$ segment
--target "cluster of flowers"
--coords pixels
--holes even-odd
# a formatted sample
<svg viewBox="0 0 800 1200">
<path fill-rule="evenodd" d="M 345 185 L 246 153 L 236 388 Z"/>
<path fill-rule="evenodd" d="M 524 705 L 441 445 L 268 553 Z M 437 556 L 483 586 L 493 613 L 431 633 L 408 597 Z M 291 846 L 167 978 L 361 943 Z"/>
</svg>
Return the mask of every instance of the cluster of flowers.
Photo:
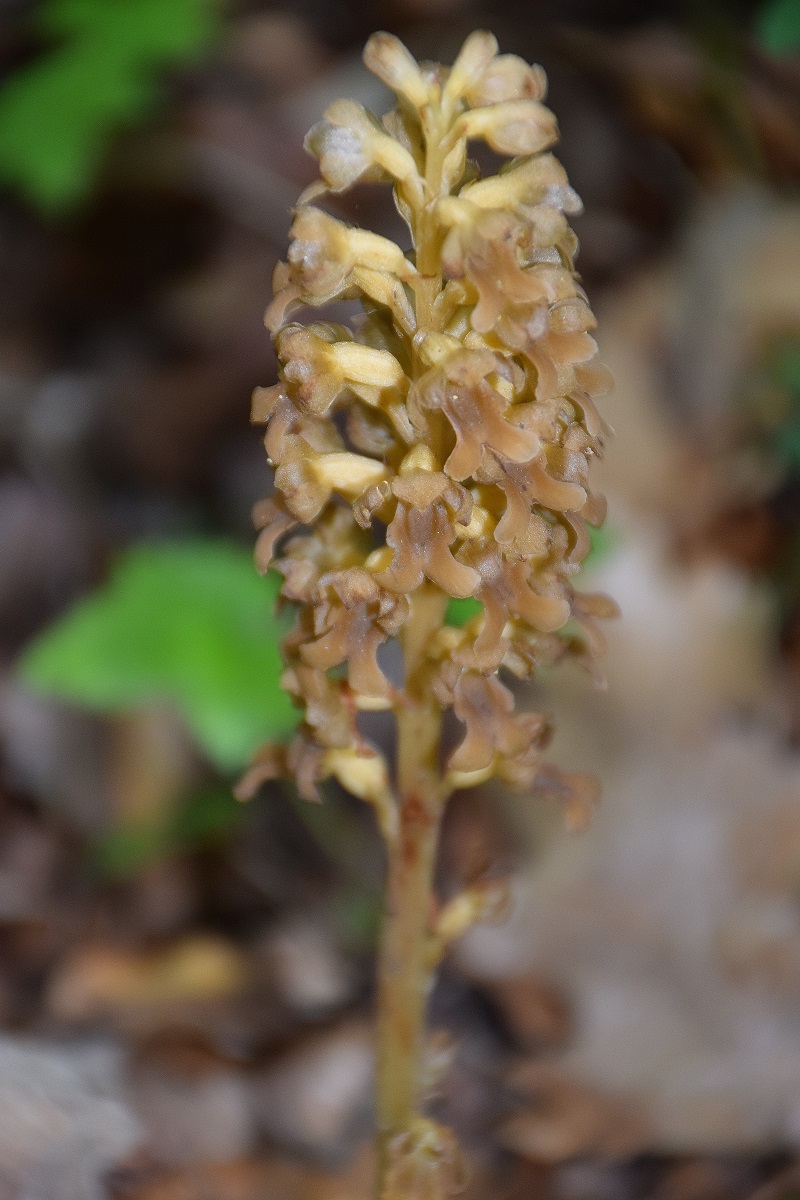
<svg viewBox="0 0 800 1200">
<path fill-rule="evenodd" d="M 443 767 L 443 790 L 471 786 L 493 775 L 526 789 L 540 776 L 549 724 L 537 714 L 515 713 L 513 694 L 497 675 L 501 669 L 521 679 L 571 653 L 590 663 L 603 648 L 595 618 L 614 613 L 610 600 L 575 592 L 569 583 L 591 546 L 586 528 L 604 519 L 604 502 L 588 486 L 588 469 L 608 433 L 593 399 L 609 389 L 608 372 L 596 362 L 595 321 L 573 266 L 577 242 L 566 218 L 581 206 L 551 148 L 558 135 L 554 116 L 543 104 L 545 73 L 515 56 L 498 54 L 495 38 L 480 31 L 468 39 L 451 69 L 416 62 L 396 37 L 377 33 L 365 49 L 365 62 L 398 96 L 398 106 L 380 120 L 349 99 L 336 101 L 308 136 L 305 147 L 319 160 L 321 180 L 305 192 L 296 211 L 287 262 L 276 267 L 274 300 L 265 317 L 280 359 L 279 383 L 254 395 L 253 420 L 267 423 L 266 450 L 275 470 L 275 493 L 257 507 L 257 564 L 264 571 L 273 563 L 284 576 L 283 595 L 300 606 L 297 624 L 285 642 L 286 685 L 305 711 L 300 733 L 288 747 L 265 747 L 240 787 L 245 795 L 266 778 L 288 772 L 308 798 L 329 775 L 375 806 L 388 837 L 398 819 L 387 762 L 358 732 L 358 710 L 397 709 L 408 697 L 383 674 L 376 651 L 409 621 L 410 599 L 421 586 L 480 602 L 480 611 L 460 629 L 443 624 L 426 647 L 430 687 L 443 710 L 451 707 L 466 733 Z M 362 181 L 387 181 L 412 235 L 409 252 L 383 236 L 347 225 L 313 203 Z M 360 299 L 362 312 L 350 325 L 293 321 L 298 308 Z M 478 140 L 509 160 L 498 173 L 483 179 L 467 148 Z M 583 820 L 589 793 L 567 788 L 573 823 Z"/>
</svg>

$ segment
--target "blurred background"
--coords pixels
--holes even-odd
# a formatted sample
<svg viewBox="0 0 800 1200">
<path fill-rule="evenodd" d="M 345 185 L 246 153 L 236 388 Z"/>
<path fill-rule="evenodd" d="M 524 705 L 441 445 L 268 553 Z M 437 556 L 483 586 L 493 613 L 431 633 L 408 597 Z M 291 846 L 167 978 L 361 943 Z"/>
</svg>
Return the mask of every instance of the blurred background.
<svg viewBox="0 0 800 1200">
<path fill-rule="evenodd" d="M 431 1103 L 471 1150 L 470 1196 L 522 1200 L 790 1200 L 800 1188 L 800 0 L 636 4 L 630 0 L 318 0 L 3 0 L 0 16 L 0 1200 L 357 1200 L 370 1195 L 371 979 L 383 872 L 369 813 L 332 788 L 319 808 L 276 786 L 247 807 L 231 799 L 231 782 L 263 738 L 285 736 L 295 717 L 278 690 L 276 586 L 252 571 L 250 507 L 270 486 L 260 434 L 248 425 L 250 390 L 274 380 L 275 364 L 262 322 L 274 262 L 285 251 L 291 203 L 315 175 L 301 138 L 332 98 L 351 95 L 382 112 L 389 98 L 360 64 L 362 42 L 378 27 L 398 33 L 418 57 L 449 62 L 472 28 L 491 27 L 504 50 L 544 64 L 563 137 L 559 153 L 582 200 L 579 267 L 598 316 L 600 347 L 618 382 L 605 410 L 617 436 L 597 474 L 610 499 L 609 523 L 595 543 L 584 587 L 610 591 L 624 614 L 609 632 L 606 693 L 571 668 L 543 679 L 529 699 L 557 717 L 556 761 L 601 776 L 605 799 L 589 832 L 569 837 L 556 810 L 483 787 L 455 798 L 447 820 L 438 881 L 444 895 L 486 871 L 512 880 L 509 920 L 471 932 L 446 965 L 432 1001 L 433 1057 L 443 1068 Z M 393 227 L 389 195 L 366 187 L 341 205 L 344 216 L 380 231 Z"/>
</svg>

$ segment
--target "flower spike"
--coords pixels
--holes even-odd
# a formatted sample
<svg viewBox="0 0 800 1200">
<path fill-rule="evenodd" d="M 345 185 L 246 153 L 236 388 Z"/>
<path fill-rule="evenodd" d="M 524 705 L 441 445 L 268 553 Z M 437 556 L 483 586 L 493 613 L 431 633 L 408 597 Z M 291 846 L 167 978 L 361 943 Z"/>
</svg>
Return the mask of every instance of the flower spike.
<svg viewBox="0 0 800 1200">
<path fill-rule="evenodd" d="M 499 51 L 493 34 L 477 31 L 466 40 L 451 69 L 416 61 L 396 36 L 377 32 L 366 44 L 364 63 L 397 95 L 397 107 L 381 119 L 351 99 L 333 102 L 304 143 L 319 165 L 320 180 L 305 191 L 295 210 L 287 261 L 278 265 L 266 323 L 275 340 L 280 380 L 253 395 L 253 421 L 266 424 L 265 446 L 275 473 L 275 493 L 256 507 L 258 569 L 275 565 L 283 577 L 282 595 L 298 607 L 296 625 L 284 642 L 285 685 L 303 713 L 299 732 L 289 746 L 263 748 L 239 789 L 250 796 L 262 780 L 289 775 L 305 798 L 317 800 L 319 782 L 330 779 L 374 807 L 388 850 L 388 899 L 379 978 L 378 1120 L 380 1200 L 404 1200 L 412 1194 L 440 1200 L 456 1173 L 457 1155 L 450 1135 L 421 1114 L 424 999 L 436 957 L 470 922 L 497 911 L 497 882 L 473 880 L 439 912 L 431 894 L 437 832 L 449 793 L 495 777 L 521 791 L 537 790 L 561 802 L 570 828 L 585 825 L 597 797 L 587 776 L 559 772 L 543 760 L 552 727 L 539 714 L 518 711 L 510 683 L 572 656 L 602 682 L 594 662 L 604 647 L 596 619 L 615 614 L 610 600 L 576 592 L 573 581 L 590 547 L 588 527 L 602 523 L 606 503 L 589 488 L 589 468 L 610 433 L 595 403 L 609 388 L 608 372 L 597 361 L 593 313 L 573 267 L 578 244 L 567 220 L 581 206 L 551 148 L 559 136 L 542 69 Z M 365 182 L 387 183 L 411 234 L 405 246 L 325 212 L 325 197 Z M 392 754 L 363 737 L 361 713 L 390 713 L 396 742 Z M 470 143 L 480 140 L 509 161 L 484 179 L 467 156 Z M 321 310 L 335 302 L 360 300 L 364 313 L 346 325 L 330 324 Z M 471 596 L 479 611 L 459 629 L 445 624 L 448 601 Z M 443 718 L 449 713 L 463 731 L 454 748 L 442 749 Z"/>
</svg>

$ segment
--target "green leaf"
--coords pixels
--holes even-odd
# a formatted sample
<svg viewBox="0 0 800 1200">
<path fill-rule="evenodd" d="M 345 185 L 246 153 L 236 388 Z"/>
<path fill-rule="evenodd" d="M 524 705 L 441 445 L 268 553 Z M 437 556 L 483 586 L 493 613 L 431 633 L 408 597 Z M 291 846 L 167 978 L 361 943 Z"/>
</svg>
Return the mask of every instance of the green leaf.
<svg viewBox="0 0 800 1200">
<path fill-rule="evenodd" d="M 190 796 L 166 822 L 154 820 L 118 825 L 98 840 L 91 853 L 91 863 L 97 872 L 109 878 L 124 878 L 166 858 L 220 843 L 230 836 L 240 824 L 245 810 L 226 787 L 217 787 L 203 790 Z"/>
<path fill-rule="evenodd" d="M 224 542 L 198 541 L 138 545 L 121 559 L 104 589 L 79 604 L 31 645 L 21 663 L 23 679 L 35 689 L 103 711 L 116 711 L 163 699 L 174 702 L 211 759 L 223 769 L 238 769 L 263 740 L 286 738 L 298 721 L 298 713 L 280 687 L 281 663 L 278 643 L 288 624 L 288 616 L 276 617 L 275 606 L 281 581 L 278 575 L 257 576 L 248 551 Z"/>
<path fill-rule="evenodd" d="M 352 953 L 367 953 L 375 949 L 379 936 L 383 904 L 383 899 L 379 889 L 370 887 L 361 881 L 342 887 L 332 898 L 332 914 L 338 940 L 345 950 Z"/>
<path fill-rule="evenodd" d="M 182 850 L 212 845 L 224 840 L 240 823 L 246 811 L 246 807 L 234 797 L 230 788 L 222 786 L 206 788 L 191 795 L 185 803 L 179 807 L 170 824 L 170 838 L 175 849 Z"/>
<path fill-rule="evenodd" d="M 770 0 L 759 12 L 757 20 L 757 31 L 759 39 L 765 48 L 776 54 L 790 54 L 800 50 L 800 0 Z"/>
<path fill-rule="evenodd" d="M 445 623 L 450 626 L 460 628 L 469 622 L 475 616 L 484 610 L 481 602 L 471 597 L 463 599 L 450 599 L 445 614 Z"/>
<path fill-rule="evenodd" d="M 162 829 L 153 825 L 123 825 L 112 830 L 98 841 L 90 856 L 90 864 L 98 874 L 109 878 L 118 879 L 130 876 L 167 856 L 169 852 L 165 850 L 165 837 Z"/>
<path fill-rule="evenodd" d="M 800 341 L 792 338 L 782 342 L 777 349 L 772 369 L 776 381 L 796 397 L 800 398 Z"/>
<path fill-rule="evenodd" d="M 765 425 L 765 440 L 769 453 L 775 457 L 783 469 L 791 478 L 795 478 L 800 470 L 800 342 L 796 337 L 789 336 L 778 339 L 770 348 L 764 364 L 765 381 L 773 386 L 767 393 L 774 406 L 761 418 Z M 777 405 L 774 392 L 778 388 Z"/>
<path fill-rule="evenodd" d="M 600 527 L 589 527 L 589 533 L 591 548 L 583 563 L 583 569 L 589 569 L 606 559 L 617 543 L 617 536 L 607 523 Z"/>
<path fill-rule="evenodd" d="M 145 117 L 159 97 L 159 75 L 167 66 L 185 62 L 201 54 L 211 44 L 220 27 L 217 0 L 43 0 L 36 23 L 42 34 L 57 40 L 52 49 L 8 80 L 0 91 L 0 176 L 48 213 L 63 211 L 81 200 L 91 187 L 109 137 L 118 129 Z"/>
<path fill-rule="evenodd" d="M 794 476 L 800 471 L 800 425 L 789 425 L 776 431 L 773 446 L 774 450 L 784 467 Z"/>
</svg>

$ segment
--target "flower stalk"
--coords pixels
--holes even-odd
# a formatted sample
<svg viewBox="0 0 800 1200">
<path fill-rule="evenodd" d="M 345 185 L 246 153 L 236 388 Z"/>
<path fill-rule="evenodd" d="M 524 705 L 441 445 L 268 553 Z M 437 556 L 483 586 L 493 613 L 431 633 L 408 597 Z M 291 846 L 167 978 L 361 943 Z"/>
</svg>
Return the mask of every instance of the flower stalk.
<svg viewBox="0 0 800 1200">
<path fill-rule="evenodd" d="M 365 47 L 366 65 L 397 94 L 398 106 L 380 120 L 353 101 L 337 100 L 309 134 L 305 146 L 319 161 L 321 178 L 298 201 L 287 262 L 278 265 L 266 323 L 275 338 L 280 382 L 254 394 L 253 419 L 267 424 L 265 447 L 275 471 L 275 493 L 256 507 L 256 562 L 263 571 L 273 563 L 284 577 L 282 595 L 299 606 L 296 626 L 284 642 L 285 684 L 303 711 L 303 724 L 291 744 L 264 746 L 238 788 L 247 797 L 266 779 L 289 776 L 306 799 L 318 800 L 317 784 L 329 778 L 374 807 L 388 852 L 386 903 L 378 969 L 377 1106 L 379 1200 L 443 1197 L 456 1186 L 460 1167 L 453 1136 L 425 1115 L 425 1012 L 433 971 L 449 941 L 498 909 L 502 891 L 488 880 L 467 880 L 465 891 L 440 908 L 433 891 L 441 815 L 452 792 L 497 777 L 514 787 L 559 797 L 572 827 L 585 825 L 596 797 L 592 781 L 542 762 L 551 727 L 540 714 L 519 712 L 505 678 L 530 679 L 539 668 L 572 656 L 591 670 L 604 645 L 595 618 L 614 614 L 610 600 L 573 591 L 571 580 L 590 548 L 587 526 L 602 523 L 605 503 L 589 489 L 588 468 L 608 433 L 593 400 L 609 388 L 608 375 L 596 361 L 594 319 L 573 267 L 576 241 L 566 219 L 580 204 L 550 148 L 558 135 L 554 116 L 544 105 L 545 74 L 512 55 L 499 55 L 494 37 L 479 31 L 468 38 L 451 69 L 416 62 L 396 37 L 376 33 Z M 369 230 L 351 228 L 319 205 L 361 181 L 386 181 L 410 233 L 407 249 Z M 387 755 L 364 739 L 358 715 L 381 710 L 393 715 L 395 753 Z M 359 300 L 362 313 L 348 324 L 294 320 L 297 310 Z M 478 140 L 511 161 L 485 179 L 467 149 Z M 459 629 L 445 623 L 450 598 L 478 599 L 480 612 Z M 402 678 L 389 679 L 377 654 L 391 640 L 401 648 Z M 464 726 L 461 742 L 445 754 L 442 733 L 448 711 Z"/>
</svg>

